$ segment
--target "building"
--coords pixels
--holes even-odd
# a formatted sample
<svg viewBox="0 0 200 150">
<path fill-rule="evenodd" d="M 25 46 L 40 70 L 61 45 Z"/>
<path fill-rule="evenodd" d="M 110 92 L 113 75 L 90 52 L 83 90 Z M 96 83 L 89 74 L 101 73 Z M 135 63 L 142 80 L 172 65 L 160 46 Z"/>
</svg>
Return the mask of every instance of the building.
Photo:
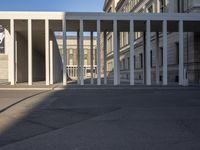
<svg viewBox="0 0 200 150">
<path fill-rule="evenodd" d="M 90 50 L 93 54 L 96 53 L 95 64 L 90 61 L 92 69 L 96 64 L 97 78 L 97 85 L 102 85 L 102 76 L 106 85 L 107 77 L 113 77 L 113 84 L 117 85 L 121 84 L 120 74 L 123 73 L 121 68 L 127 68 L 124 72 L 125 76 L 129 79 L 130 85 L 134 85 L 140 77 L 144 81 L 145 85 L 154 85 L 154 76 L 153 72 L 155 72 L 156 79 L 159 79 L 158 74 L 162 74 L 163 85 L 167 85 L 171 82 L 168 77 L 171 75 L 169 64 L 173 61 L 167 60 L 175 55 L 171 53 L 171 42 L 176 38 L 170 39 L 170 35 L 174 34 L 178 37 L 176 46 L 178 51 L 178 64 L 175 69 L 178 73 L 178 81 L 179 85 L 185 85 L 186 78 L 185 63 L 185 56 L 190 53 L 191 57 L 199 61 L 199 53 L 199 38 L 195 39 L 191 47 L 195 45 L 195 49 L 189 49 L 185 52 L 185 36 L 184 32 L 194 34 L 190 39 L 197 36 L 196 33 L 200 32 L 200 13 L 122 13 L 118 12 L 114 13 L 98 13 L 56 12 L 0 12 L 0 23 L 3 27 L 3 32 L 4 36 L 1 36 L 4 47 L 0 56 L 0 74 L 6 74 L 2 78 L 7 79 L 10 84 L 14 85 L 18 83 L 25 82 L 30 86 L 39 81 L 44 81 L 46 85 L 53 84 L 62 81 L 63 85 L 67 85 L 67 65 L 71 64 L 70 53 L 70 47 L 67 34 L 75 31 L 78 38 L 77 44 L 78 50 L 78 84 L 85 85 L 84 66 L 86 63 L 84 57 L 86 52 L 84 50 L 84 33 L 90 32 Z M 62 32 L 63 54 L 60 53 L 59 45 L 56 38 L 55 32 Z M 153 37 L 157 38 L 156 51 L 160 51 L 160 46 L 163 50 L 162 55 L 154 55 L 155 50 Z M 160 58 L 162 58 L 162 68 L 157 61 L 156 68 L 150 67 Z M 110 73 L 107 73 L 110 61 L 109 56 L 113 61 Z M 96 37 L 96 51 L 94 48 L 94 37 Z M 142 69 L 138 70 L 137 65 L 143 65 Z M 120 1 L 114 5 L 119 7 Z M 156 37 L 152 34 L 158 33 Z M 103 51 L 107 52 L 103 56 Z M 163 71 L 159 71 L 159 69 L 163 68 Z M 109 39 L 109 34 L 112 37 Z M 143 42 L 138 42 L 139 39 Z M 196 79 L 199 80 L 199 75 Z M 104 63 L 108 65 L 103 66 Z M 102 67 L 104 72 L 102 74 Z M 107 5 L 108 1 L 104 4 Z M 141 57 L 140 61 L 137 60 Z M 102 34 L 104 38 L 102 39 Z"/>
<path fill-rule="evenodd" d="M 79 66 L 78 59 L 78 40 L 77 35 L 69 35 L 71 36 L 67 36 L 67 41 L 65 42 L 69 43 L 67 45 L 67 73 L 70 78 L 74 80 L 77 80 L 78 78 L 78 64 Z M 91 78 L 92 74 L 94 77 L 95 78 L 97 74 L 96 55 L 96 38 L 94 35 L 93 40 L 93 54 L 91 51 L 91 41 L 90 36 L 86 35 L 82 38 L 84 38 L 84 78 Z M 63 40 L 62 34 L 57 34 L 56 38 L 61 55 L 62 57 L 63 53 L 63 43 L 62 38 Z M 93 66 L 93 74 L 91 73 L 92 67 Z M 91 61 L 93 61 L 93 65 L 90 65 L 92 64 Z M 92 55 L 94 56 L 91 56 Z"/>
<path fill-rule="evenodd" d="M 172 15 L 175 13 L 200 13 L 200 1 L 180 0 L 115 0 L 105 0 L 103 11 L 107 12 L 120 13 L 118 12 L 129 13 L 144 13 L 142 14 L 151 13 L 168 13 Z M 168 32 L 167 37 L 167 60 L 164 60 L 163 41 L 163 36 L 162 32 L 151 33 L 151 49 L 150 53 L 151 75 L 151 79 L 154 83 L 159 84 L 167 80 L 163 81 L 163 72 L 166 68 L 165 69 L 163 65 L 163 61 L 168 61 L 167 70 L 168 68 L 167 78 L 168 82 L 173 83 L 178 83 L 179 79 L 179 39 L 179 34 L 175 32 Z M 184 68 L 186 73 L 186 77 L 189 83 L 194 84 L 200 84 L 200 36 L 199 32 L 187 32 L 183 34 L 184 38 Z M 146 69 L 146 64 L 145 51 L 146 47 L 145 43 L 146 33 L 144 32 L 135 32 L 135 44 L 134 42 L 135 49 L 134 57 L 135 65 L 135 70 L 134 75 L 136 82 L 141 83 L 145 83 L 146 79 L 145 71 Z M 130 80 L 130 64 L 129 66 L 130 59 L 129 55 L 130 47 L 130 37 L 129 32 L 120 32 L 119 38 L 120 44 L 119 43 L 120 51 L 120 79 Z M 110 74 L 110 78 L 113 79 L 113 66 L 114 62 L 113 45 L 113 33 L 108 33 L 107 36 L 108 45 L 107 54 L 107 66 L 108 70 L 107 74 Z"/>
</svg>

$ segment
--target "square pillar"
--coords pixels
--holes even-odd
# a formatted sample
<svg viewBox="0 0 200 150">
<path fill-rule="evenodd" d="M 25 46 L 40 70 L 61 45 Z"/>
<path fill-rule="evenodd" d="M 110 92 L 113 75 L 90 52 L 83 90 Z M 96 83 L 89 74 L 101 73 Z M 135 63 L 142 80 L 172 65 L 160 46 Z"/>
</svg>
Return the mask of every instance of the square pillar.
<svg viewBox="0 0 200 150">
<path fill-rule="evenodd" d="M 49 44 L 49 21 L 47 18 L 45 21 L 45 63 L 46 69 L 45 67 L 46 71 L 46 85 L 49 85 L 50 83 L 50 59 Z"/>
<path fill-rule="evenodd" d="M 15 34 L 14 27 L 15 29 L 14 25 L 15 27 L 14 22 L 14 21 L 12 18 L 10 21 L 10 28 L 11 42 L 11 47 L 10 56 L 11 54 L 10 59 L 11 57 L 10 61 L 11 60 L 10 66 L 11 64 L 10 68 L 11 66 L 10 73 L 11 74 L 10 77 L 11 85 L 15 85 Z"/>
<path fill-rule="evenodd" d="M 180 20 L 179 23 L 179 85 L 184 85 L 184 44 L 183 29 L 183 20 Z"/>
<path fill-rule="evenodd" d="M 114 34 L 113 32 L 114 38 L 113 37 L 114 42 L 113 40 L 114 44 L 114 85 L 118 85 L 120 84 L 119 77 L 119 71 L 120 73 L 119 68 L 120 70 L 119 65 L 119 54 L 118 50 L 119 51 L 118 43 L 118 39 L 117 24 L 117 20 L 114 20 L 113 23 L 113 30 Z"/>
<path fill-rule="evenodd" d="M 167 50 L 168 52 L 167 43 L 167 22 L 165 19 L 163 22 L 163 85 L 168 85 L 168 61 L 167 59 L 168 55 Z"/>
<path fill-rule="evenodd" d="M 79 51 L 80 57 L 79 55 L 80 67 L 80 84 L 83 85 L 84 85 L 84 55 L 83 40 L 84 40 L 83 37 L 83 20 L 80 20 L 80 36 L 79 47 Z"/>
<path fill-rule="evenodd" d="M 97 85 L 101 85 L 101 55 L 100 40 L 101 36 L 100 35 L 101 30 L 100 29 L 100 20 L 97 20 Z"/>
<path fill-rule="evenodd" d="M 77 31 L 77 75 L 76 73 L 77 79 L 77 84 L 80 85 L 80 55 L 79 51 L 80 45 L 79 47 L 80 41 L 80 33 L 81 32 Z"/>
<path fill-rule="evenodd" d="M 160 61 L 159 63 L 160 58 L 160 54 L 159 41 L 159 32 L 156 32 L 156 45 L 155 54 L 156 60 L 155 58 L 156 64 L 156 84 L 159 85 L 160 83 Z"/>
<path fill-rule="evenodd" d="M 91 39 L 90 46 L 91 46 L 90 50 L 91 50 L 90 54 L 91 68 L 91 83 L 93 86 L 94 82 L 94 78 L 93 73 L 94 68 L 93 65 L 94 67 L 93 60 L 94 60 L 93 55 L 94 57 L 93 50 L 94 50 L 93 47 L 94 46 L 93 43 L 93 32 L 91 32 L 90 35 L 90 41 Z"/>
<path fill-rule="evenodd" d="M 107 83 L 107 62 L 106 58 L 107 54 L 107 34 L 106 36 L 107 32 L 105 30 L 104 35 L 104 82 L 105 86 Z"/>
<path fill-rule="evenodd" d="M 67 85 L 67 68 L 66 70 L 67 64 L 67 56 L 66 41 L 66 23 L 65 16 L 62 21 L 62 26 L 63 30 L 62 28 L 63 32 L 63 84 L 64 86 Z"/>
<path fill-rule="evenodd" d="M 151 44 L 151 31 L 150 31 L 151 29 L 150 20 L 147 20 L 146 23 L 146 85 L 151 85 L 151 65 L 150 58 Z"/>
<path fill-rule="evenodd" d="M 134 63 L 134 44 L 135 40 L 134 33 L 134 23 L 132 19 L 130 22 L 130 60 L 129 58 L 130 62 L 130 85 L 134 85 L 135 84 L 134 77 L 134 70 L 135 72 Z"/>
<path fill-rule="evenodd" d="M 28 21 L 28 85 L 32 85 L 33 84 L 32 77 L 32 21 L 30 18 Z"/>
<path fill-rule="evenodd" d="M 53 55 L 53 43 L 54 45 L 53 40 L 54 39 L 50 40 L 50 84 L 54 84 L 54 69 L 53 64 L 54 60 Z"/>
</svg>

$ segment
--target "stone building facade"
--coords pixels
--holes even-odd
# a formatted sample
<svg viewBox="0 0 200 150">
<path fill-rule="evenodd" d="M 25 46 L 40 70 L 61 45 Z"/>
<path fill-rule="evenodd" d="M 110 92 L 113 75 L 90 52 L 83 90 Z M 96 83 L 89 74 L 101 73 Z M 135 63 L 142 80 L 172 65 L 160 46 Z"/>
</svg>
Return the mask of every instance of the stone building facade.
<svg viewBox="0 0 200 150">
<path fill-rule="evenodd" d="M 73 35 L 69 35 L 71 36 L 67 36 L 67 41 L 66 41 L 68 45 L 67 46 L 67 72 L 68 76 L 72 79 L 77 79 L 78 73 L 78 63 L 79 65 L 78 58 L 78 46 L 76 45 L 79 45 L 78 42 L 77 36 Z M 91 40 L 90 36 L 84 36 L 84 77 L 86 78 L 90 78 L 91 76 Z M 93 70 L 94 74 L 94 77 L 96 77 L 97 70 L 96 53 L 96 37 L 94 37 L 93 40 L 93 62 L 94 66 Z M 63 56 L 63 36 L 58 34 L 56 37 L 59 49 L 60 49 L 61 56 Z"/>
<path fill-rule="evenodd" d="M 128 12 L 137 13 L 200 13 L 200 1 L 196 0 L 105 0 L 103 11 L 115 13 L 117 12 L 130 13 Z M 196 33 L 184 32 L 184 67 L 188 81 L 192 84 L 196 84 L 200 83 L 200 33 Z M 167 56 L 168 64 L 168 81 L 172 83 L 178 83 L 179 77 L 178 71 L 179 61 L 179 37 L 178 33 L 174 32 L 168 32 L 168 58 Z M 135 60 L 135 78 L 136 82 L 141 83 L 145 83 L 145 41 L 145 32 L 135 32 L 135 44 L 134 42 L 135 49 L 134 62 Z M 156 61 L 155 56 L 156 46 L 159 46 L 158 56 L 159 66 L 159 83 L 162 82 L 163 62 L 163 44 L 162 33 L 155 33 L 151 32 L 151 48 L 152 46 L 151 55 L 151 74 L 152 81 L 156 81 Z M 129 32 L 120 32 L 119 35 L 120 44 L 119 42 L 120 50 L 120 78 L 125 80 L 130 78 L 129 51 L 130 46 L 129 43 Z M 107 36 L 107 72 L 109 77 L 113 79 L 113 67 L 114 63 L 113 56 L 113 33 L 108 33 Z"/>
</svg>

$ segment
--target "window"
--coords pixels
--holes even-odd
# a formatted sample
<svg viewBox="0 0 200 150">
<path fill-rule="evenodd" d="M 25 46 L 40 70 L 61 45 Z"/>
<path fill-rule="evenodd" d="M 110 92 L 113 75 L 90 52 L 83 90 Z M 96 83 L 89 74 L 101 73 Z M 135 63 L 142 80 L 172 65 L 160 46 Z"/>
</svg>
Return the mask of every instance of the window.
<svg viewBox="0 0 200 150">
<path fill-rule="evenodd" d="M 151 67 L 153 67 L 153 54 L 151 49 L 150 54 L 150 60 L 151 58 L 150 63 L 151 63 Z"/>
<path fill-rule="evenodd" d="M 134 68 L 136 68 L 136 56 L 134 54 Z"/>
<path fill-rule="evenodd" d="M 163 47 L 161 47 L 160 50 L 160 66 L 163 66 Z"/>
<path fill-rule="evenodd" d="M 4 29 L 2 25 L 0 25 L 0 53 L 5 53 L 5 34 Z"/>
<path fill-rule="evenodd" d="M 177 0 L 177 13 L 182 13 L 184 9 L 184 2 L 183 4 L 182 0 Z"/>
<path fill-rule="evenodd" d="M 176 47 L 176 64 L 179 64 L 179 43 L 177 43 L 179 42 L 175 43 Z"/>
<path fill-rule="evenodd" d="M 164 12 L 165 10 L 166 4 L 166 0 L 160 0 L 160 12 Z"/>
<path fill-rule="evenodd" d="M 140 56 L 140 67 L 142 70 L 143 66 L 143 54 L 142 53 L 138 56 Z"/>
<path fill-rule="evenodd" d="M 148 12 L 149 13 L 153 13 L 153 5 L 151 5 L 151 6 L 147 8 Z"/>
<path fill-rule="evenodd" d="M 130 69 L 130 58 L 128 57 L 127 59 L 128 63 L 126 64 L 128 64 L 127 69 Z"/>
</svg>

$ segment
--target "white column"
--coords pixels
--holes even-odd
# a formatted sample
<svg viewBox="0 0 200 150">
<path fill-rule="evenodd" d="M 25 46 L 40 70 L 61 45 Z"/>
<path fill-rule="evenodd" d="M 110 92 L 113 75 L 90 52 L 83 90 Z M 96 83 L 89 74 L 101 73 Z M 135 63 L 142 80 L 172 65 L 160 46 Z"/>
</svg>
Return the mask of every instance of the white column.
<svg viewBox="0 0 200 150">
<path fill-rule="evenodd" d="M 135 42 L 134 33 L 134 23 L 132 19 L 130 22 L 130 63 L 129 61 L 130 65 L 130 85 L 134 85 L 135 84 L 134 77 L 134 69 L 135 71 L 134 64 L 134 40 Z"/>
<path fill-rule="evenodd" d="M 91 66 L 91 83 L 93 86 L 94 83 L 93 69 L 94 70 L 93 64 L 94 66 L 93 61 L 94 61 L 93 54 L 93 32 L 91 32 L 90 36 L 91 40 L 90 38 L 91 42 L 90 44 L 91 48 L 90 56 Z"/>
<path fill-rule="evenodd" d="M 15 43 L 14 45 L 15 41 L 15 36 L 14 25 L 14 21 L 12 18 L 10 21 L 10 28 L 11 42 L 11 49 L 10 53 L 11 57 L 11 71 L 10 69 L 11 73 L 10 71 L 11 77 L 11 85 L 14 85 L 15 83 Z"/>
<path fill-rule="evenodd" d="M 45 67 L 46 71 L 46 85 L 49 85 L 50 83 L 50 60 L 49 45 L 49 21 L 47 18 L 45 21 L 45 63 L 46 69 Z"/>
<path fill-rule="evenodd" d="M 79 50 L 80 52 L 79 48 L 80 49 L 79 43 L 80 45 L 80 33 L 81 32 L 77 31 L 77 84 L 80 85 L 80 55 Z"/>
<path fill-rule="evenodd" d="M 114 20 L 113 23 L 113 33 L 114 31 L 113 35 L 115 36 L 113 38 L 114 42 L 113 40 L 114 44 L 114 85 L 119 85 L 119 81 L 120 83 L 119 78 L 119 58 L 118 54 L 119 56 L 118 47 L 118 40 L 117 25 L 117 20 Z"/>
<path fill-rule="evenodd" d="M 100 37 L 101 39 L 100 35 L 100 31 L 101 33 L 100 28 L 100 20 L 97 20 L 97 85 L 101 85 L 101 55 L 100 42 Z"/>
<path fill-rule="evenodd" d="M 150 58 L 151 44 L 151 35 L 150 28 L 151 30 L 150 20 L 147 20 L 146 23 L 146 83 L 147 85 L 151 85 L 151 67 Z"/>
<path fill-rule="evenodd" d="M 52 69 L 54 69 L 53 64 L 53 60 L 54 62 L 53 57 L 53 40 L 54 39 L 50 40 L 50 84 L 54 84 L 54 73 L 53 75 L 54 70 Z"/>
<path fill-rule="evenodd" d="M 63 30 L 62 28 L 63 32 L 63 85 L 67 85 L 67 68 L 66 70 L 67 62 L 67 57 L 66 42 L 66 23 L 65 16 L 62 21 L 62 26 Z"/>
<path fill-rule="evenodd" d="M 179 85 L 183 85 L 184 83 L 183 84 L 184 80 L 183 82 L 184 78 L 183 80 L 184 74 L 184 47 L 183 43 L 184 45 L 183 32 L 183 22 L 181 19 L 179 22 Z"/>
<path fill-rule="evenodd" d="M 107 54 L 107 35 L 106 37 L 107 32 L 105 30 L 104 35 L 104 82 L 105 86 L 107 83 L 107 62 L 106 58 Z"/>
<path fill-rule="evenodd" d="M 79 58 L 80 62 L 80 84 L 83 85 L 84 85 L 84 55 L 83 40 L 83 20 L 80 20 L 80 36 L 79 47 L 79 51 L 80 57 L 79 55 L 80 60 Z"/>
<path fill-rule="evenodd" d="M 156 84 L 159 85 L 160 83 L 160 61 L 159 63 L 160 58 L 160 54 L 159 41 L 159 32 L 156 32 L 156 43 L 155 56 L 156 60 L 155 58 L 156 64 Z"/>
<path fill-rule="evenodd" d="M 28 21 L 28 85 L 32 85 L 32 81 L 33 83 L 32 78 L 32 21 L 30 18 Z"/>
<path fill-rule="evenodd" d="M 167 59 L 168 55 L 167 50 L 168 50 L 167 45 L 167 22 L 165 19 L 163 22 L 163 85 L 167 85 L 168 83 L 168 63 Z"/>
</svg>

